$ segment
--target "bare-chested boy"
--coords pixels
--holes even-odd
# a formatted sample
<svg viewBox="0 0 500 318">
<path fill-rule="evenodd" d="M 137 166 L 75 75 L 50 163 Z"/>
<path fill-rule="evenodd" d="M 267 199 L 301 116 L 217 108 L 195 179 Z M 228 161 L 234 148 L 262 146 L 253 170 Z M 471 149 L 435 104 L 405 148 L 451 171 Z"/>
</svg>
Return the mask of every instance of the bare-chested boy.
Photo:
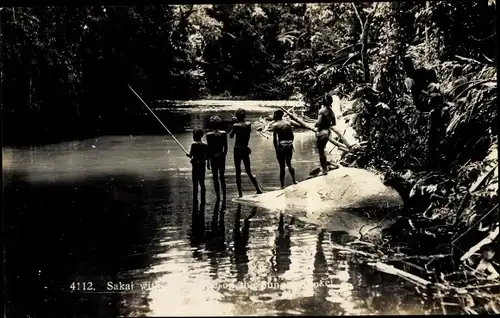
<svg viewBox="0 0 500 318">
<path fill-rule="evenodd" d="M 287 166 L 290 174 L 295 185 L 297 183 L 295 177 L 295 171 L 292 166 L 291 162 L 293 155 L 293 144 L 294 136 L 291 124 L 288 122 L 283 120 L 283 116 L 284 114 L 282 110 L 276 110 L 273 118 L 275 122 L 272 127 L 273 129 L 273 142 L 277 157 L 280 169 L 280 185 L 282 189 L 285 187 L 285 165 Z"/>
<path fill-rule="evenodd" d="M 227 134 L 225 130 L 222 130 L 222 119 L 218 116 L 212 116 L 210 119 L 210 126 L 212 130 L 207 133 L 207 141 L 209 153 L 209 159 L 212 171 L 214 188 L 216 193 L 217 200 L 220 200 L 220 188 L 222 188 L 223 201 L 226 201 L 226 190 L 225 173 L 226 157 L 228 146 Z"/>
<path fill-rule="evenodd" d="M 322 108 L 318 111 L 318 118 L 315 126 L 318 130 L 316 134 L 317 142 L 317 147 L 320 159 L 320 162 L 322 170 L 322 175 L 326 175 L 328 173 L 327 164 L 327 160 L 325 152 L 325 148 L 329 140 L 330 134 L 330 127 L 336 125 L 335 115 L 332 109 L 333 97 L 329 94 L 325 94 L 323 100 L 323 104 Z"/>
<path fill-rule="evenodd" d="M 232 129 L 230 133 L 230 138 L 234 138 L 236 135 L 234 146 L 234 161 L 236 173 L 236 180 L 239 197 L 242 197 L 241 174 L 241 162 L 243 161 L 245 167 L 245 171 L 249 177 L 256 190 L 257 194 L 262 194 L 255 177 L 252 175 L 250 157 L 251 150 L 248 146 L 251 132 L 251 123 L 246 121 L 245 122 L 246 115 L 246 111 L 240 108 L 235 112 L 236 121 L 233 125 Z"/>
<path fill-rule="evenodd" d="M 190 153 L 186 155 L 191 158 L 192 170 L 193 198 L 193 201 L 196 207 L 197 206 L 198 198 L 198 185 L 200 188 L 200 205 L 204 205 L 206 197 L 205 176 L 205 163 L 207 169 L 210 169 L 210 164 L 208 160 L 208 146 L 201 140 L 204 134 L 203 130 L 199 129 L 195 129 L 193 132 L 193 142 L 191 146 Z"/>
</svg>

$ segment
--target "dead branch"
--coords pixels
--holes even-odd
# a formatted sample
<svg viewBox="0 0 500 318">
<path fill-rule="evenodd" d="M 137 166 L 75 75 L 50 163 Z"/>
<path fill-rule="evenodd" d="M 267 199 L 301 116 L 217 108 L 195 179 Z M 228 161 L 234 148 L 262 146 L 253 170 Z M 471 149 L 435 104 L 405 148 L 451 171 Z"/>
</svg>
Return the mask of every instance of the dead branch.
<svg viewBox="0 0 500 318">
<path fill-rule="evenodd" d="M 378 258 L 378 255 L 364 252 L 353 249 L 336 244 L 332 243 L 331 244 L 332 248 L 339 250 L 348 252 L 359 255 L 372 258 Z"/>
<path fill-rule="evenodd" d="M 257 134 L 258 133 L 263 137 L 267 139 L 269 139 L 269 136 L 266 135 L 262 132 L 257 130 Z"/>
<path fill-rule="evenodd" d="M 464 95 L 464 93 L 469 91 L 474 88 L 478 86 L 490 83 L 495 85 L 498 83 L 494 80 L 490 79 L 486 79 L 486 80 L 477 81 L 477 82 L 469 86 L 457 95 L 454 100 L 456 101 L 457 100 Z"/>
<path fill-rule="evenodd" d="M 291 118 L 301 125 L 301 126 L 314 132 L 317 132 L 317 130 L 314 126 L 303 121 L 302 119 L 290 112 L 286 109 L 284 107 L 280 107 L 284 112 L 288 114 Z M 349 150 L 347 146 L 335 140 L 331 137 L 329 137 L 329 141 L 333 144 L 339 147 L 338 148 L 338 149 L 345 152 L 349 152 Z"/>
<path fill-rule="evenodd" d="M 469 58 L 457 55 L 455 55 L 455 59 L 456 58 L 459 60 L 470 63 L 484 65 L 488 65 L 488 64 L 478 61 L 474 59 Z"/>
<path fill-rule="evenodd" d="M 441 291 L 438 287 L 437 290 L 437 296 L 439 299 L 442 311 L 444 315 L 447 315 L 446 307 L 445 306 L 442 295 Z"/>
<path fill-rule="evenodd" d="M 466 231 L 458 237 L 452 241 L 452 244 L 454 244 L 462 237 L 467 234 L 470 230 L 474 228 L 483 220 L 490 214 L 498 208 L 499 204 L 496 204 L 495 206 L 482 217 L 472 226 L 467 229 L 467 231 Z"/>
<path fill-rule="evenodd" d="M 490 58 L 483 54 L 483 57 L 490 63 L 495 63 L 493 62 L 495 61 Z"/>
<path fill-rule="evenodd" d="M 354 9 L 356 15 L 359 21 L 360 25 L 360 26 L 363 30 L 363 22 L 360 15 L 358 11 L 355 3 L 353 2 L 351 3 Z"/>
<path fill-rule="evenodd" d="M 407 272 L 401 270 L 396 268 L 393 266 L 385 264 L 381 262 L 376 262 L 374 263 L 368 263 L 368 265 L 373 267 L 379 271 L 388 274 L 397 276 L 406 280 L 412 283 L 421 287 L 426 288 L 431 282 L 429 281 Z"/>
<path fill-rule="evenodd" d="M 452 256 L 452 254 L 439 254 L 437 255 L 424 256 L 422 255 L 408 256 L 397 258 L 388 258 L 387 261 L 400 261 L 413 259 L 426 260 L 438 259 L 442 258 L 446 258 Z"/>
<path fill-rule="evenodd" d="M 405 261 L 401 261 L 401 263 L 406 265 L 417 269 L 423 272 L 426 272 L 426 269 L 422 267 L 412 263 Z"/>
<path fill-rule="evenodd" d="M 498 162 L 494 167 L 490 169 L 487 173 L 474 183 L 469 190 L 470 193 L 474 192 L 480 188 L 488 178 L 490 176 L 491 176 L 494 171 L 498 168 Z"/>
<path fill-rule="evenodd" d="M 471 286 L 463 287 L 463 289 L 478 289 L 485 288 L 500 287 L 500 283 L 495 283 L 497 284 L 488 284 L 475 286 Z"/>
<path fill-rule="evenodd" d="M 498 236 L 500 230 L 498 226 L 493 231 L 489 233 L 489 235 L 471 248 L 460 258 L 461 262 L 468 259 L 483 247 L 484 245 L 492 243 L 494 239 Z"/>
</svg>

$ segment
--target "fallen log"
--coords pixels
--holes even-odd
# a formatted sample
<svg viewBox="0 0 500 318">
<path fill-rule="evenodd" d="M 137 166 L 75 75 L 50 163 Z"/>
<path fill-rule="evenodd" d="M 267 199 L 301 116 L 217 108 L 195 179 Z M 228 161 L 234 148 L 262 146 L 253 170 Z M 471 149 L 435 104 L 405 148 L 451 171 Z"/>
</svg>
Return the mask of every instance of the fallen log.
<svg viewBox="0 0 500 318">
<path fill-rule="evenodd" d="M 338 250 L 343 251 L 349 252 L 355 254 L 367 257 L 374 259 L 374 258 L 378 258 L 379 256 L 375 254 L 363 252 L 364 251 L 360 251 L 339 245 L 337 244 L 331 243 L 331 247 Z"/>
<path fill-rule="evenodd" d="M 426 288 L 431 282 L 422 278 L 407 272 L 401 270 L 396 268 L 393 266 L 385 264 L 381 262 L 371 262 L 373 263 L 368 263 L 368 265 L 373 267 L 379 271 L 388 274 L 394 275 L 404 279 L 412 283 L 421 287 Z"/>
<path fill-rule="evenodd" d="M 340 131 L 335 127 L 331 127 L 330 130 L 334 132 L 334 133 L 338 135 L 343 144 L 345 144 L 350 150 L 354 145 L 349 143 L 345 137 L 344 137 L 346 129 L 345 131 L 344 129 L 344 133 L 340 133 Z"/>
<path fill-rule="evenodd" d="M 317 132 L 317 128 L 312 125 L 307 123 L 297 116 L 287 110 L 283 107 L 281 107 L 282 110 L 289 115 L 289 116 L 303 127 L 310 130 L 314 132 Z M 335 140 L 330 136 L 329 141 L 336 146 L 338 146 L 338 149 L 344 152 L 348 152 L 350 151 L 348 146 Z"/>
<path fill-rule="evenodd" d="M 491 232 L 490 232 L 488 236 L 472 247 L 459 259 L 462 261 L 464 261 L 468 259 L 483 247 L 484 245 L 492 243 L 499 233 L 499 228 L 498 226 Z"/>
<path fill-rule="evenodd" d="M 470 187 L 469 192 L 472 193 L 482 187 L 482 186 L 488 178 L 494 174 L 496 168 L 497 170 L 498 166 L 498 163 L 492 167 L 488 172 L 484 174 Z"/>
</svg>

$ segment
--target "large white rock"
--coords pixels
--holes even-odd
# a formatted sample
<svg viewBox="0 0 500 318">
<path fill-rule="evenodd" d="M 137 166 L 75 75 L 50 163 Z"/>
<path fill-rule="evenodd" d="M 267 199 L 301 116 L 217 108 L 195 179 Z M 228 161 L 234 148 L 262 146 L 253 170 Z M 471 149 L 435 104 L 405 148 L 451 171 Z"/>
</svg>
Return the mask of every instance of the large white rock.
<svg viewBox="0 0 500 318">
<path fill-rule="evenodd" d="M 233 199 L 236 203 L 264 208 L 273 211 L 278 211 L 321 225 L 330 223 L 331 219 L 337 219 L 339 213 L 352 214 L 348 218 L 354 218 L 354 211 L 365 212 L 382 209 L 394 209 L 403 207 L 403 200 L 397 191 L 383 184 L 380 176 L 362 169 L 341 167 L 330 172 L 325 176 L 321 176 L 304 181 L 281 190 L 272 191 L 257 195 L 249 195 Z"/>
</svg>

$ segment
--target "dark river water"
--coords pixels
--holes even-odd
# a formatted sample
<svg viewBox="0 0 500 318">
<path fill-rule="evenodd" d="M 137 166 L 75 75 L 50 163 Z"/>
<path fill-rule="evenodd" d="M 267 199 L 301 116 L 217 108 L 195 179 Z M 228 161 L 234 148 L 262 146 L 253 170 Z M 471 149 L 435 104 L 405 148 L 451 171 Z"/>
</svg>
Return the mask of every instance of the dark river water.
<svg viewBox="0 0 500 318">
<path fill-rule="evenodd" d="M 25 149 L 3 149 L 5 196 L 4 206 L 6 261 L 6 296 L 5 305 L 10 317 L 42 317 L 66 315 L 87 316 L 252 315 L 339 315 L 420 313 L 420 304 L 411 288 L 392 278 L 356 264 L 353 260 L 329 247 L 332 242 L 345 243 L 359 231 L 344 231 L 340 217 L 338 231 L 329 234 L 301 220 L 290 225 L 290 219 L 269 211 L 238 205 L 230 201 L 236 194 L 234 167 L 229 153 L 227 167 L 228 201 L 224 210 L 216 206 L 210 172 L 206 172 L 207 198 L 204 217 L 193 217 L 191 176 L 189 160 L 168 135 L 146 136 L 127 135 L 123 136 L 108 136 Z M 160 116 L 186 148 L 191 144 L 191 128 L 204 125 L 208 117 L 216 113 L 228 119 L 233 109 L 186 109 L 169 112 L 161 112 Z M 255 175 L 266 191 L 278 188 L 278 168 L 271 140 L 254 133 L 251 138 L 252 166 Z M 298 181 L 303 180 L 318 163 L 313 134 L 309 132 L 296 132 L 294 162 Z M 244 193 L 254 193 L 250 180 L 242 175 Z M 249 114 L 250 120 L 271 109 L 259 108 Z M 152 116 L 151 125 L 159 125 Z M 110 286 L 126 290 L 109 290 Z M 339 155 L 334 152 L 330 159 Z"/>
</svg>

